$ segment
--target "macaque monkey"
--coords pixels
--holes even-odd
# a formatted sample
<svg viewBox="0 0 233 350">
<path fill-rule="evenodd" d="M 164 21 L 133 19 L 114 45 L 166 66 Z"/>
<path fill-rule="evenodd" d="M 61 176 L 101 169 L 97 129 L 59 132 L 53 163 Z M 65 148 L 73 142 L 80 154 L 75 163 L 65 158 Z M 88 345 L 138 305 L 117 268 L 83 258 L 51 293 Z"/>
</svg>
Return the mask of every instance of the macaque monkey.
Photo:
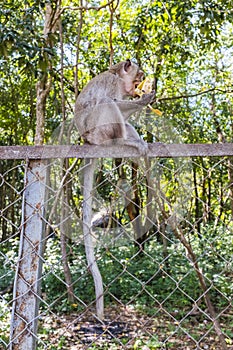
<svg viewBox="0 0 233 350">
<path fill-rule="evenodd" d="M 129 97 L 135 97 L 135 89 L 143 79 L 144 73 L 139 69 L 138 65 L 128 59 L 113 66 L 107 71 L 100 74 L 91 80 L 82 91 L 76 100 L 75 111 L 75 123 L 81 135 L 87 143 L 97 145 L 106 144 L 104 145 L 121 144 L 136 147 L 142 155 L 146 155 L 147 145 L 140 137 L 132 125 L 127 122 L 130 115 L 140 110 L 151 102 L 154 96 L 154 93 L 145 94 L 140 98 L 132 100 L 126 99 Z"/>
<path fill-rule="evenodd" d="M 84 139 L 86 143 L 97 145 L 104 145 L 121 144 L 135 147 L 141 155 L 145 156 L 147 152 L 147 145 L 140 137 L 132 125 L 128 123 L 128 118 L 134 113 L 151 103 L 154 97 L 154 93 L 145 94 L 141 97 L 130 100 L 126 98 L 135 97 L 135 89 L 142 80 L 144 75 L 137 65 L 128 59 L 113 66 L 107 71 L 100 74 L 91 80 L 82 91 L 77 98 L 75 106 L 75 112 L 74 121 L 81 135 Z M 83 231 L 87 262 L 93 277 L 95 286 L 97 316 L 102 320 L 104 316 L 103 285 L 102 278 L 95 259 L 91 232 L 93 179 L 95 167 L 95 161 L 93 160 L 86 160 L 86 164 L 84 168 L 83 200 Z"/>
</svg>

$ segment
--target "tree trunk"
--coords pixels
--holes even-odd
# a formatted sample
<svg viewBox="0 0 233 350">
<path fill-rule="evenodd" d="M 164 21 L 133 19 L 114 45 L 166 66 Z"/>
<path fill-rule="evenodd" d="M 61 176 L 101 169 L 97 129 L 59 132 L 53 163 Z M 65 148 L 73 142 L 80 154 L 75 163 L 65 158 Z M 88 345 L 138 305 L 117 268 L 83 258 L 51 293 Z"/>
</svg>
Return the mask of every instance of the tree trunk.
<svg viewBox="0 0 233 350">
<path fill-rule="evenodd" d="M 200 216 L 199 199 L 198 189 L 197 178 L 196 166 L 194 163 L 193 168 L 193 180 L 194 184 L 195 202 L 195 221 L 194 226 L 196 227 L 198 235 L 201 239 L 201 233 Z"/>
<path fill-rule="evenodd" d="M 232 163 L 233 158 L 231 157 L 229 157 L 228 160 L 228 177 L 229 183 L 230 205 L 231 215 L 231 219 L 233 219 L 233 161 Z"/>
</svg>

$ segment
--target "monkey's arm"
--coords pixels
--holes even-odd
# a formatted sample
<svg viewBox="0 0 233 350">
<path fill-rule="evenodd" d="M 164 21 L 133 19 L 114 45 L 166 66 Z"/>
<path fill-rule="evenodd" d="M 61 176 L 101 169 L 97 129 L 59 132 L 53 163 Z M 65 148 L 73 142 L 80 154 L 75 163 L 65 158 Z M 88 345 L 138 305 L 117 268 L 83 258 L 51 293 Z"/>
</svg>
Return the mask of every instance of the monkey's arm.
<svg viewBox="0 0 233 350">
<path fill-rule="evenodd" d="M 141 111 L 143 108 L 144 107 L 151 103 L 152 99 L 153 100 L 155 94 L 153 91 L 152 93 L 146 94 L 143 95 L 140 99 L 130 100 L 114 100 L 114 101 L 120 110 L 126 121 L 134 112 Z"/>
</svg>

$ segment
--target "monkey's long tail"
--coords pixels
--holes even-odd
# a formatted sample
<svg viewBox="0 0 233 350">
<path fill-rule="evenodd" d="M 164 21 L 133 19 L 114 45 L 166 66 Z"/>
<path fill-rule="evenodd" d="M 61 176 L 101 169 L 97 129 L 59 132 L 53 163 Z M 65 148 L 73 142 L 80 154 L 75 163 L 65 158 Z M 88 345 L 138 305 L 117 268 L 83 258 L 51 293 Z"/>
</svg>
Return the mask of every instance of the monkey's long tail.
<svg viewBox="0 0 233 350">
<path fill-rule="evenodd" d="M 104 307 L 103 286 L 102 277 L 99 270 L 94 253 L 94 249 L 91 230 L 92 209 L 93 187 L 94 173 L 97 163 L 96 159 L 89 159 L 85 160 L 84 175 L 84 182 L 83 195 L 84 199 L 83 204 L 83 231 L 84 241 L 87 263 L 93 277 L 95 287 L 96 301 L 96 307 L 97 317 L 102 321 L 104 317 Z"/>
</svg>

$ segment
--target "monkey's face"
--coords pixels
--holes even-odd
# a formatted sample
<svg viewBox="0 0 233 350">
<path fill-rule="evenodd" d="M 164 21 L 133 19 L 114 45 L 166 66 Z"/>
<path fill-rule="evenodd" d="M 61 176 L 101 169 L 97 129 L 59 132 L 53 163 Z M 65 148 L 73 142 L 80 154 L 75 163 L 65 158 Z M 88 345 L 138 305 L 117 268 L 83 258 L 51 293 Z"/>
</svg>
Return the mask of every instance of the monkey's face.
<svg viewBox="0 0 233 350">
<path fill-rule="evenodd" d="M 133 82 L 134 86 L 134 91 L 133 96 L 135 96 L 135 90 L 139 84 L 143 81 L 144 77 L 144 72 L 142 70 L 138 70 L 138 72 Z"/>
<path fill-rule="evenodd" d="M 125 64 L 123 69 L 123 73 L 121 76 L 123 79 L 125 83 L 125 92 L 128 94 L 126 95 L 135 96 L 135 89 L 140 83 L 143 79 L 144 78 L 144 74 L 142 70 L 138 67 L 138 65 L 128 60 L 127 60 Z"/>
</svg>

